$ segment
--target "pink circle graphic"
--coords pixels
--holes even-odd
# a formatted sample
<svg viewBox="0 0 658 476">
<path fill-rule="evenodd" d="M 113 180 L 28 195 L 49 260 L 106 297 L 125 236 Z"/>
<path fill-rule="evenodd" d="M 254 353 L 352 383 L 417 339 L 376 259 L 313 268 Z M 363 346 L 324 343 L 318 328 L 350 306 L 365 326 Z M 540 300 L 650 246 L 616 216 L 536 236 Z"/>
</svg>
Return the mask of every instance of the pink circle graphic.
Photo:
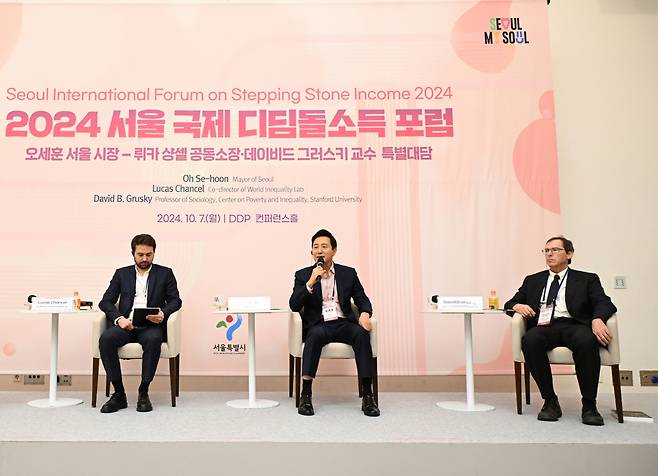
<svg viewBox="0 0 658 476">
<path fill-rule="evenodd" d="M 16 346 L 12 343 L 8 343 L 3 346 L 3 353 L 4 355 L 9 357 L 14 355 L 16 351 Z"/>
<path fill-rule="evenodd" d="M 16 45 L 20 34 L 22 23 L 22 5 L 15 3 L 13 4 L 4 4 L 0 5 L 0 67 L 6 62 Z"/>
<path fill-rule="evenodd" d="M 516 141 L 513 153 L 514 168 L 518 182 L 528 196 L 535 202 L 545 209 L 560 214 L 559 191 L 559 185 L 556 136 L 554 116 L 554 104 L 553 91 L 546 91 L 539 100 L 539 110 L 541 118 L 532 122 L 522 130 Z"/>
</svg>

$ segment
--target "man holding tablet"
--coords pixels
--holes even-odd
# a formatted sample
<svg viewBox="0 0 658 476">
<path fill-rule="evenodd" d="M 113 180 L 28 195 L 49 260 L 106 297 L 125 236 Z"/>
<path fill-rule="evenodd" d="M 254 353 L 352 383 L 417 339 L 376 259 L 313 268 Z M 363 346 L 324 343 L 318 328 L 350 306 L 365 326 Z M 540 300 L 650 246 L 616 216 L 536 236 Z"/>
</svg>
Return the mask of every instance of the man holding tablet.
<svg viewBox="0 0 658 476">
<path fill-rule="evenodd" d="M 156 246 L 155 238 L 146 234 L 139 234 L 132 239 L 131 248 L 135 264 L 117 269 L 98 307 L 106 314 L 107 328 L 101 336 L 99 342 L 101 359 L 107 374 L 114 388 L 114 393 L 101 409 L 101 413 L 112 413 L 127 407 L 126 395 L 122 380 L 118 349 L 127 343 L 138 342 L 142 345 L 143 350 L 141 383 L 138 390 L 137 411 L 146 412 L 153 410 L 148 394 L 149 385 L 155 374 L 161 351 L 161 343 L 166 340 L 166 326 L 168 317 L 181 308 L 182 302 L 180 298 L 176 280 L 171 269 L 153 263 Z"/>
</svg>

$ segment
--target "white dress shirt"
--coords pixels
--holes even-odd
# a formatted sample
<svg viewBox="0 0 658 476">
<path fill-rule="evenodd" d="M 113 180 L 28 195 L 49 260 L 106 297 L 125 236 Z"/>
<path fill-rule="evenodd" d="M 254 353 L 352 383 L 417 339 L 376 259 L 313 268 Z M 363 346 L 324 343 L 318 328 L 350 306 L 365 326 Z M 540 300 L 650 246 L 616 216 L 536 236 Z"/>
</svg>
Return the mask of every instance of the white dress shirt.
<svg viewBox="0 0 658 476">
<path fill-rule="evenodd" d="M 323 273 L 321 276 L 321 285 L 323 302 L 335 300 L 336 309 L 336 313 L 339 318 L 344 318 L 345 316 L 340 306 L 335 276 L 334 264 L 332 262 L 331 268 Z M 314 291 L 307 286 L 307 290 L 311 293 Z"/>
<path fill-rule="evenodd" d="M 560 285 L 555 304 L 554 317 L 565 317 L 570 318 L 572 317 L 567 310 L 566 298 L 565 297 L 568 272 L 568 268 L 566 268 L 558 274 Z M 556 273 L 549 270 L 549 274 L 547 280 L 542 296 L 542 301 L 545 301 Z M 551 304 L 549 303 L 541 302 L 544 304 Z"/>
<path fill-rule="evenodd" d="M 135 308 L 143 308 L 147 307 L 148 283 L 148 279 L 150 271 L 153 267 L 151 266 L 142 274 L 140 274 L 140 270 L 135 264 L 136 274 L 135 292 L 133 306 L 131 312 L 127 318 L 132 321 L 132 315 Z M 118 320 L 124 316 L 121 316 L 114 320 L 114 325 L 118 325 Z"/>
</svg>

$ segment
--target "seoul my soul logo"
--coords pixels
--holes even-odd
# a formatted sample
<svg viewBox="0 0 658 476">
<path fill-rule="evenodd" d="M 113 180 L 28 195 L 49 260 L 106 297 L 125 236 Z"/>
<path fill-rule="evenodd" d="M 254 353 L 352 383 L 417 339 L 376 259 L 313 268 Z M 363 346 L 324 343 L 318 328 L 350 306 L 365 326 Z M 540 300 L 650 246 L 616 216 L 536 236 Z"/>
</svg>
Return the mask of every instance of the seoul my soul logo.
<svg viewBox="0 0 658 476">
<path fill-rule="evenodd" d="M 238 315 L 234 316 L 230 315 L 227 315 L 225 320 L 220 321 L 216 324 L 216 328 L 222 328 L 222 327 L 227 329 L 226 334 L 227 339 L 229 342 L 233 340 L 233 336 L 235 332 L 241 326 L 242 322 L 242 317 Z"/>
<path fill-rule="evenodd" d="M 485 45 L 504 44 L 529 44 L 527 33 L 522 27 L 519 17 L 507 18 L 490 18 L 489 23 L 489 31 L 484 31 L 484 41 Z"/>
</svg>

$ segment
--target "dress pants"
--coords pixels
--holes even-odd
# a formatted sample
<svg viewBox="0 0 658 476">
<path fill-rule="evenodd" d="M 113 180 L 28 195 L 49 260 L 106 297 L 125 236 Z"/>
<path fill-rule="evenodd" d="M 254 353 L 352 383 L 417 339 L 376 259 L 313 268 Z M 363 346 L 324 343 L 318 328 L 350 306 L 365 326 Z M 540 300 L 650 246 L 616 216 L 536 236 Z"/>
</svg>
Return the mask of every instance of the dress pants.
<svg viewBox="0 0 658 476">
<path fill-rule="evenodd" d="M 140 343 L 143 349 L 142 366 L 142 374 L 141 381 L 145 383 L 150 383 L 154 377 L 161 352 L 161 345 L 163 341 L 163 329 L 160 327 L 147 327 L 131 330 L 133 331 L 124 330 L 117 326 L 113 326 L 105 330 L 101 336 L 99 341 L 100 353 L 103 364 L 110 381 L 115 382 L 121 379 L 121 374 L 120 361 L 118 355 L 118 349 L 126 344 L 136 342 Z"/>
<path fill-rule="evenodd" d="M 577 378 L 583 399 L 592 402 L 596 400 L 600 367 L 599 344 L 590 327 L 571 318 L 554 318 L 549 326 L 537 326 L 528 330 L 522 339 L 522 350 L 531 373 L 537 384 L 544 399 L 552 398 L 556 396 L 554 391 L 551 370 L 547 354 L 548 351 L 560 346 L 565 346 L 572 351 L 575 365 Z"/>
<path fill-rule="evenodd" d="M 323 346 L 333 342 L 337 342 L 351 345 L 354 351 L 358 372 L 360 378 L 372 378 L 373 373 L 372 364 L 373 356 L 369 332 L 358 324 L 343 318 L 319 323 L 309 329 L 306 336 L 302 361 L 302 375 L 315 378 Z"/>
</svg>

